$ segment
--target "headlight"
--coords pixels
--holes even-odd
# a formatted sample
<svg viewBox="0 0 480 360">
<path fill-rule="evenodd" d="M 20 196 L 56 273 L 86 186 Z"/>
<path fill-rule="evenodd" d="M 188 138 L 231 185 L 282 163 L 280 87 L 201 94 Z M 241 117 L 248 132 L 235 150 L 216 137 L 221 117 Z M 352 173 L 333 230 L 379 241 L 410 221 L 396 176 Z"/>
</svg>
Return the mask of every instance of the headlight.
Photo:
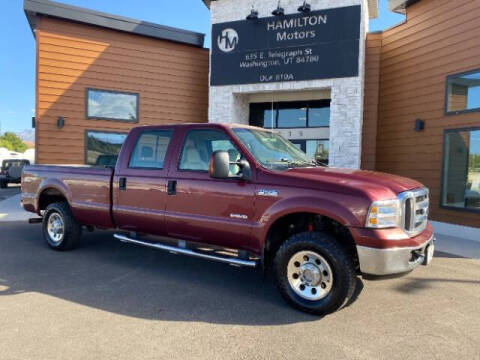
<svg viewBox="0 0 480 360">
<path fill-rule="evenodd" d="M 367 217 L 366 223 L 366 227 L 371 228 L 380 228 L 399 227 L 401 222 L 401 207 L 399 199 L 393 199 L 395 200 L 376 201 L 371 204 Z"/>
</svg>

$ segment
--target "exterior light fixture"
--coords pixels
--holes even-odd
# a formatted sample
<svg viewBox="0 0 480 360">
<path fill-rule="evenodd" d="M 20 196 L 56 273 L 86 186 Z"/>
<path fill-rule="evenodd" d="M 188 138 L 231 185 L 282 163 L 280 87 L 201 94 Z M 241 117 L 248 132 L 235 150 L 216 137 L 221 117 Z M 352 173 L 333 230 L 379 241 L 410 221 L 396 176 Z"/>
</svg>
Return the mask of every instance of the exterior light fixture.
<svg viewBox="0 0 480 360">
<path fill-rule="evenodd" d="M 304 13 L 309 13 L 311 10 L 311 5 L 309 4 L 305 1 L 304 0 L 302 7 L 301 5 L 298 9 L 299 12 Z"/>
<path fill-rule="evenodd" d="M 415 122 L 415 131 L 418 132 L 423 131 L 425 128 L 425 121 L 421 119 L 416 119 Z"/>
<path fill-rule="evenodd" d="M 283 9 L 280 5 L 280 1 L 279 0 L 277 8 L 272 12 L 272 15 L 277 16 L 284 16 L 285 14 L 284 7 Z"/>
<path fill-rule="evenodd" d="M 65 123 L 65 121 L 63 117 L 59 116 L 57 119 L 57 128 L 61 129 L 62 128 L 64 127 Z"/>
<path fill-rule="evenodd" d="M 258 18 L 258 11 L 255 10 L 252 4 L 252 8 L 250 14 L 245 18 L 248 20 L 257 20 Z"/>
</svg>

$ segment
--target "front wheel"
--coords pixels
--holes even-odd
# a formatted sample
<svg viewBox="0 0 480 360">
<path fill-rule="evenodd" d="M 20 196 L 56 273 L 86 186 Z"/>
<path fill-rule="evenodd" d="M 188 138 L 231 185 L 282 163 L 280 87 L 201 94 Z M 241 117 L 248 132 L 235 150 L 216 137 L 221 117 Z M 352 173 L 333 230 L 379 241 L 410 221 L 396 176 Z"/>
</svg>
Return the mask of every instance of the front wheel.
<svg viewBox="0 0 480 360">
<path fill-rule="evenodd" d="M 274 262 L 275 275 L 277 286 L 284 299 L 291 305 L 300 310 L 317 315 L 325 315 L 333 312 L 342 307 L 354 293 L 356 280 L 356 273 L 351 257 L 345 249 L 330 234 L 315 232 L 305 232 L 291 236 L 277 251 Z"/>
<path fill-rule="evenodd" d="M 64 202 L 51 203 L 46 209 L 43 219 L 43 234 L 45 239 L 50 247 L 55 250 L 67 250 L 73 248 L 79 240 L 81 236 L 81 227 L 74 218 L 68 203 Z"/>
</svg>

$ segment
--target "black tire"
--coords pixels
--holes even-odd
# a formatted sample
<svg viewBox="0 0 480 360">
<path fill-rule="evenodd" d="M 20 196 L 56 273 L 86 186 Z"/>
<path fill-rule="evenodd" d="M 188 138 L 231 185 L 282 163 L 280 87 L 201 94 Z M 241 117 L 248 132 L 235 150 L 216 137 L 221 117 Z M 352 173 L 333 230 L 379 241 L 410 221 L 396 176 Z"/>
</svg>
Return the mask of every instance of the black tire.
<svg viewBox="0 0 480 360">
<path fill-rule="evenodd" d="M 325 315 L 333 312 L 341 308 L 352 296 L 355 290 L 356 282 L 356 272 L 352 258 L 339 242 L 332 236 L 326 233 L 312 232 L 304 232 L 292 236 L 280 247 L 275 256 L 274 263 L 275 278 L 277 286 L 281 294 L 288 304 L 299 310 L 316 315 Z M 296 254 L 303 251 L 310 251 L 319 255 L 327 262 L 333 274 L 331 275 L 333 280 L 330 290 L 323 298 L 316 300 L 310 300 L 298 295 L 289 282 L 288 277 L 287 270 L 290 259 Z"/>
<path fill-rule="evenodd" d="M 3 189 L 8 187 L 8 183 L 5 181 L 0 181 L 0 188 L 1 188 Z"/>
<path fill-rule="evenodd" d="M 73 248 L 81 238 L 81 227 L 75 219 L 67 202 L 57 202 L 49 205 L 46 209 L 43 218 L 43 235 L 50 248 L 60 251 L 68 250 Z M 63 222 L 63 236 L 57 241 L 50 235 L 48 229 L 49 221 L 52 216 L 60 217 Z"/>
</svg>

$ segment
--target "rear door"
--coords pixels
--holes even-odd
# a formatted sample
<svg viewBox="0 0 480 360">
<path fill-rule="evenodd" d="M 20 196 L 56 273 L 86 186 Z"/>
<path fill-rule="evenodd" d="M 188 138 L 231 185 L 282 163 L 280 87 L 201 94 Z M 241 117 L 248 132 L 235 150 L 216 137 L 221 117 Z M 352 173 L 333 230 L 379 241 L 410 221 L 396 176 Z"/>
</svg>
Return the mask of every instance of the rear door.
<svg viewBox="0 0 480 360">
<path fill-rule="evenodd" d="M 126 143 L 126 148 L 122 151 L 122 155 L 119 159 L 113 181 L 113 216 L 118 227 L 125 230 L 157 235 L 165 235 L 165 213 L 167 190 L 167 180 L 168 164 L 174 150 L 173 135 L 175 130 L 167 128 L 139 128 L 132 131 L 132 140 Z"/>
<path fill-rule="evenodd" d="M 167 208 L 166 219 L 168 236 L 178 238 L 237 249 L 248 249 L 251 239 L 252 221 L 254 213 L 254 184 L 250 181 L 239 180 L 234 178 L 224 179 L 214 179 L 209 176 L 208 170 L 210 157 L 213 152 L 219 150 L 228 151 L 231 161 L 235 161 L 241 158 L 242 154 L 229 136 L 223 129 L 201 128 L 194 127 L 186 131 L 175 161 L 172 162 L 168 182 L 169 194 L 167 200 Z M 237 165 L 232 165 L 230 170 L 232 174 L 239 171 Z"/>
</svg>

